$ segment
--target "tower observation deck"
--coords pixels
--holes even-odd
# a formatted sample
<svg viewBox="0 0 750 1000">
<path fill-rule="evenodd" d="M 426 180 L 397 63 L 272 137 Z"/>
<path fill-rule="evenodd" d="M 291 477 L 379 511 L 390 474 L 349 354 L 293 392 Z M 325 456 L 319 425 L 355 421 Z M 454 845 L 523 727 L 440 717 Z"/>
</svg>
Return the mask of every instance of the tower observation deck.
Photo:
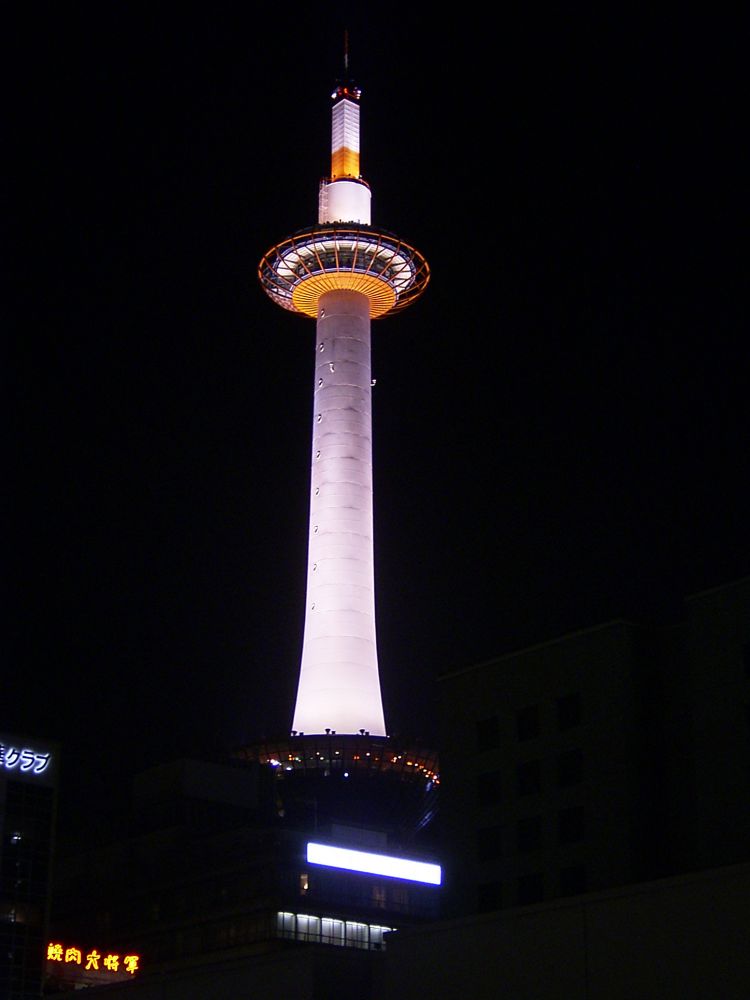
<svg viewBox="0 0 750 1000">
<path fill-rule="evenodd" d="M 265 292 L 281 307 L 316 320 L 316 331 L 308 557 L 304 637 L 292 735 L 345 734 L 378 737 L 387 736 L 379 678 L 375 615 L 373 532 L 371 321 L 396 313 L 415 301 L 426 289 L 430 275 L 426 259 L 401 238 L 371 225 L 371 191 L 360 173 L 359 88 L 347 78 L 332 91 L 331 175 L 320 183 L 317 225 L 294 233 L 264 253 L 257 272 Z"/>
</svg>

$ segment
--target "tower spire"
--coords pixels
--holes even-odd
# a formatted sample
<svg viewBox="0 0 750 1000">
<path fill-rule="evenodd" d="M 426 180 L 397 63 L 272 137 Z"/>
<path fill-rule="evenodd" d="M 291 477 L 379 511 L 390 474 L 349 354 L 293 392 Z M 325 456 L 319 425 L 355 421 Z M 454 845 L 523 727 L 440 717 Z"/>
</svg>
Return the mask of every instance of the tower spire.
<svg viewBox="0 0 750 1000">
<path fill-rule="evenodd" d="M 386 735 L 376 647 L 373 538 L 371 320 L 401 310 L 423 293 L 429 280 L 429 267 L 420 253 L 393 235 L 370 227 L 370 189 L 359 173 L 359 90 L 347 76 L 332 93 L 331 177 L 321 182 L 317 226 L 298 232 L 270 249 L 261 260 L 258 273 L 263 289 L 279 306 L 316 319 L 315 366 L 306 606 L 301 664 L 292 731 L 309 735 L 322 733 Z M 348 72 L 348 36 L 345 32 L 344 62 Z"/>
</svg>

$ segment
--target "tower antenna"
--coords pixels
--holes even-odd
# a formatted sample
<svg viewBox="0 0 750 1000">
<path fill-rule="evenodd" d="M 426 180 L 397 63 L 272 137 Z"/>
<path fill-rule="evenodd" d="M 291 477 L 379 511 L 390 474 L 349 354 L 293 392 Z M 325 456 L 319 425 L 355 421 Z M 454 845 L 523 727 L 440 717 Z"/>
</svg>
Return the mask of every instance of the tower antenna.
<svg viewBox="0 0 750 1000">
<path fill-rule="evenodd" d="M 348 29 L 344 29 L 344 64 L 345 72 L 348 76 L 349 66 L 349 48 Z"/>
</svg>

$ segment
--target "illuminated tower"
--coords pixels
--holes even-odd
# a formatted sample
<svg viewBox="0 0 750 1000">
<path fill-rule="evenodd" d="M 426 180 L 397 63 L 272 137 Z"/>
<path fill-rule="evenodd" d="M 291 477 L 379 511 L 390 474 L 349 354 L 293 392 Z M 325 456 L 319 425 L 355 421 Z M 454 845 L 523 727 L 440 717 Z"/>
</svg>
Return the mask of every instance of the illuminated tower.
<svg viewBox="0 0 750 1000">
<path fill-rule="evenodd" d="M 403 309 L 421 295 L 430 279 L 427 262 L 416 250 L 392 234 L 371 226 L 371 191 L 360 174 L 359 89 L 348 77 L 348 59 L 345 55 L 345 76 L 332 93 L 331 175 L 320 183 L 317 225 L 295 233 L 268 251 L 259 264 L 259 277 L 265 291 L 279 306 L 316 320 L 316 332 L 309 533 L 305 624 L 299 681 L 292 732 L 308 734 L 336 733 L 386 736 L 378 667 L 375 615 L 373 529 L 371 321 Z"/>
</svg>

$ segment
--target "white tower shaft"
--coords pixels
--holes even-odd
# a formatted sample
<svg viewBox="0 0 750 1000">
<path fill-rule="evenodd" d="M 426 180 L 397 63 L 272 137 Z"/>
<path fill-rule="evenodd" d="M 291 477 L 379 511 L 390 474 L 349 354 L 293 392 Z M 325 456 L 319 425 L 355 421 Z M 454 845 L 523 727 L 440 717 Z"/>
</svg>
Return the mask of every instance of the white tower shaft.
<svg viewBox="0 0 750 1000">
<path fill-rule="evenodd" d="M 335 290 L 320 296 L 317 326 L 306 612 L 302 658 L 293 730 L 314 734 L 329 728 L 339 733 L 354 733 L 364 729 L 372 735 L 386 735 L 379 680 L 376 640 L 374 582 L 370 316 L 368 297 L 352 290 Z"/>
</svg>

